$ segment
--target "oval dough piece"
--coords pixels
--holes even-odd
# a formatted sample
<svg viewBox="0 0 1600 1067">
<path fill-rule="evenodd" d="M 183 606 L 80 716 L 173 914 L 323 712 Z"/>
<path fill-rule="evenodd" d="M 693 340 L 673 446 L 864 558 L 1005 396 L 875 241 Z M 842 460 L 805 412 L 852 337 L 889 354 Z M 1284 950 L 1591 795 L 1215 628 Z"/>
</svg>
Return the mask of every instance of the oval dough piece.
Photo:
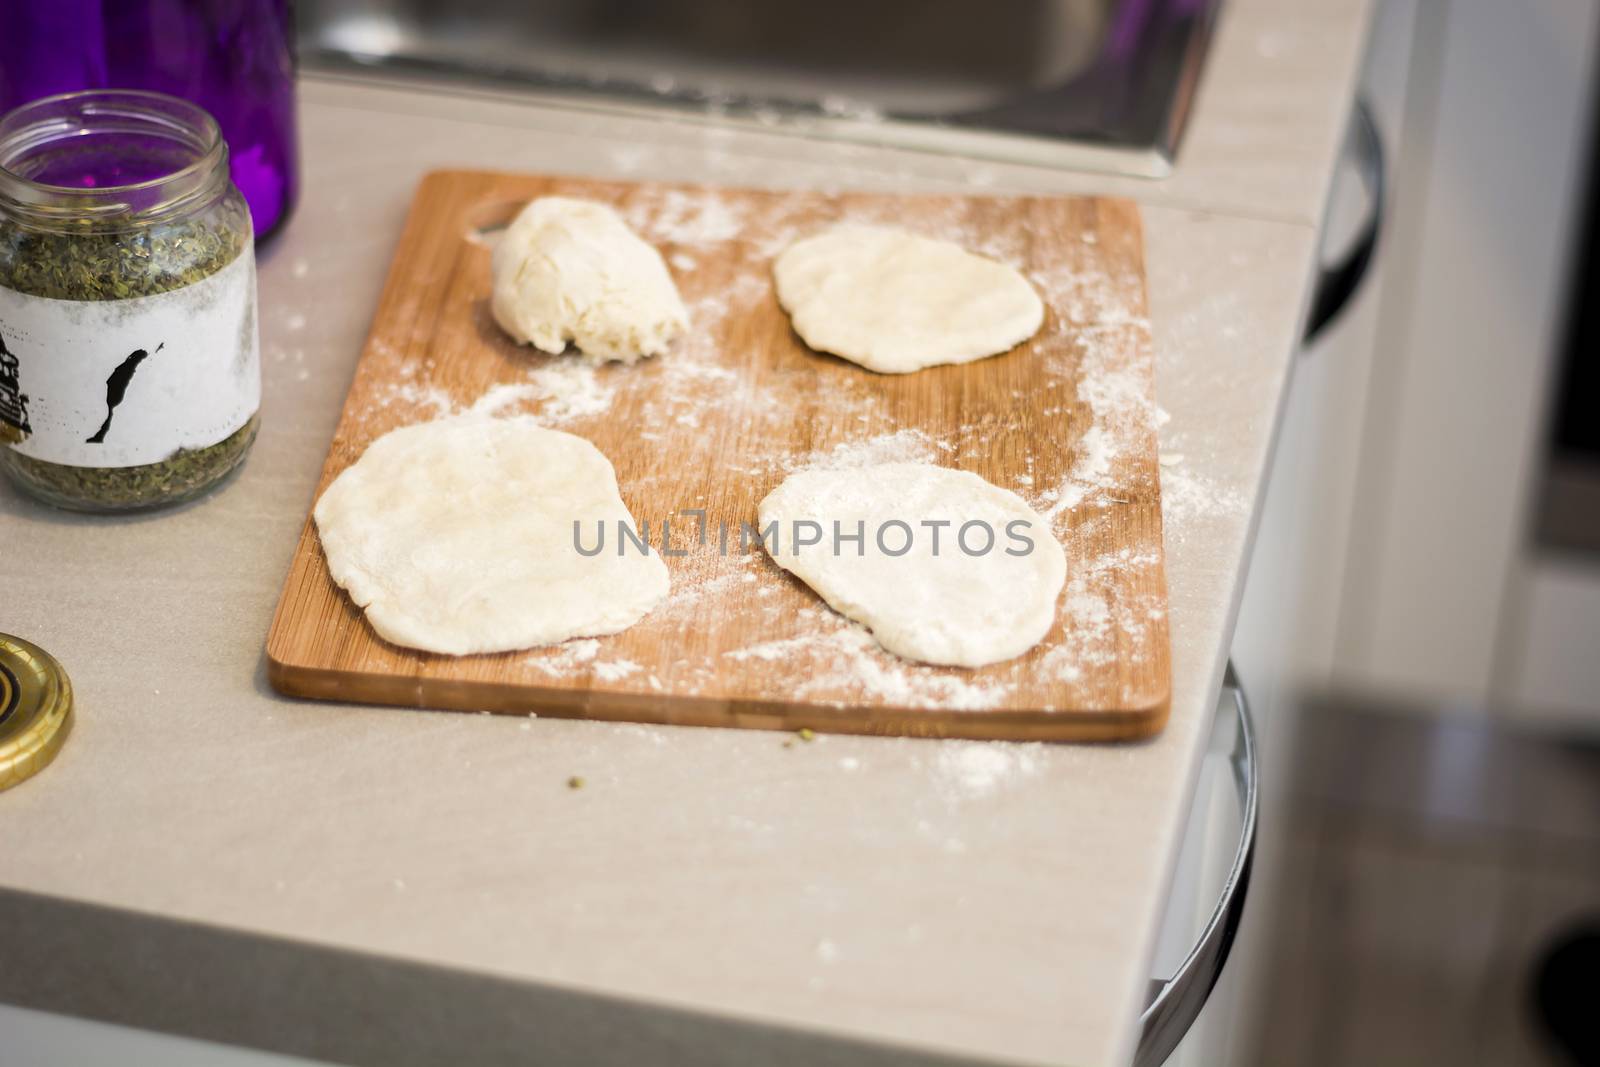
<svg viewBox="0 0 1600 1067">
<path fill-rule="evenodd" d="M 973 667 L 1017 657 L 1042 640 L 1053 624 L 1056 601 L 1066 577 L 1065 555 L 1046 522 L 1018 496 L 970 473 L 919 463 L 898 463 L 851 469 L 800 472 L 789 477 L 759 503 L 760 527 L 778 522 L 777 550 L 764 541 L 777 564 L 800 578 L 838 612 L 868 627 L 882 646 L 904 658 L 936 664 Z M 822 542 L 808 547 L 795 547 L 817 532 L 808 527 L 796 538 L 796 521 L 811 521 L 820 527 Z M 968 523 L 985 524 L 995 537 L 986 553 L 983 526 L 971 526 L 963 550 L 959 532 Z M 834 541 L 835 524 L 842 535 L 865 532 L 859 555 L 854 541 Z M 910 532 L 909 549 L 898 555 Z"/>
<path fill-rule="evenodd" d="M 561 354 L 569 340 L 592 362 L 612 360 L 628 363 L 660 353 L 687 328 L 688 315 L 660 252 L 637 236 L 614 210 L 603 204 L 571 198 L 547 197 L 533 200 L 522 209 L 494 249 L 492 311 L 496 322 L 514 339 L 553 354 Z"/>
<path fill-rule="evenodd" d="M 933 365 L 968 362 L 1007 351 L 1033 335 L 1043 323 L 1044 307 L 1033 287 L 1014 268 L 968 252 L 955 244 L 892 229 L 842 224 L 792 244 L 777 259 L 773 268 L 778 298 L 791 317 L 795 330 L 808 345 L 883 373 L 910 373 Z"/>
<path fill-rule="evenodd" d="M 668 571 L 657 553 L 617 552 L 618 522 L 634 524 L 620 496 L 611 461 L 584 438 L 541 427 L 530 417 L 499 419 L 466 415 L 405 427 L 381 436 L 325 490 L 313 513 L 332 577 L 364 611 L 375 632 L 394 644 L 452 655 L 506 651 L 622 631 L 643 617 L 668 592 Z M 583 546 L 593 547 L 596 521 L 606 524 L 605 551 L 583 556 L 574 546 L 573 521 L 583 522 Z"/>
</svg>

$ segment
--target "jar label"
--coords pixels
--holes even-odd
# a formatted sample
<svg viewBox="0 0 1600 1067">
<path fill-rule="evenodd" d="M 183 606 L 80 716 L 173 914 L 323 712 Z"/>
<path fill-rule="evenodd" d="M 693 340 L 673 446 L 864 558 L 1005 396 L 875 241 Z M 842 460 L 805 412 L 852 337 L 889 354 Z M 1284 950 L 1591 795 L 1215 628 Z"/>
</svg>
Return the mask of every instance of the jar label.
<svg viewBox="0 0 1600 1067">
<path fill-rule="evenodd" d="M 254 254 L 248 246 L 230 265 L 193 285 L 153 295 L 113 301 L 73 301 L 27 295 L 0 286 L 0 439 L 23 455 L 58 464 L 96 468 L 140 466 L 165 460 L 176 452 L 213 446 L 239 430 L 259 408 L 261 386 Z"/>
</svg>

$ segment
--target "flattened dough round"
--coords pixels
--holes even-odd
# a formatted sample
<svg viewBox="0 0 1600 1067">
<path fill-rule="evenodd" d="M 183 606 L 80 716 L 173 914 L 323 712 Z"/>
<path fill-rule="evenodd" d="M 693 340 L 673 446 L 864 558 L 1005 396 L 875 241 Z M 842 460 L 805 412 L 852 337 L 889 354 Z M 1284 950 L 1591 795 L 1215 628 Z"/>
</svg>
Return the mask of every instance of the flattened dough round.
<svg viewBox="0 0 1600 1067">
<path fill-rule="evenodd" d="M 531 417 L 500 419 L 466 415 L 400 428 L 378 439 L 320 496 L 313 513 L 332 577 L 365 612 L 376 633 L 397 645 L 456 655 L 506 651 L 622 631 L 643 617 L 668 591 L 668 572 L 657 553 L 616 552 L 617 522 L 634 523 L 620 496 L 612 463 L 584 438 L 539 426 Z M 606 524 L 606 550 L 588 557 L 575 549 L 573 521 L 582 522 L 584 547 L 593 546 L 597 521 Z"/>
<path fill-rule="evenodd" d="M 688 315 L 660 252 L 637 236 L 610 206 L 580 199 L 547 197 L 533 200 L 521 210 L 493 251 L 492 312 L 497 323 L 514 339 L 553 354 L 561 353 L 569 340 L 592 362 L 612 360 L 628 363 L 660 353 L 687 328 Z"/>
<path fill-rule="evenodd" d="M 778 300 L 791 316 L 794 329 L 808 345 L 883 373 L 910 373 L 933 365 L 968 362 L 1007 351 L 1036 333 L 1043 322 L 1044 306 L 1031 285 L 1012 267 L 968 252 L 953 243 L 886 228 L 841 224 L 790 245 L 773 266 Z"/>
<path fill-rule="evenodd" d="M 779 523 L 775 562 L 800 577 L 835 610 L 867 627 L 884 648 L 905 658 L 935 664 L 975 667 L 1020 656 L 1049 633 L 1066 572 L 1065 555 L 1047 525 L 1020 497 L 971 473 L 919 463 L 896 463 L 853 469 L 805 471 L 790 476 L 759 503 L 759 524 Z M 808 527 L 796 537 L 796 521 L 817 523 L 822 539 L 817 545 L 796 547 L 818 531 Z M 843 536 L 865 532 L 860 552 L 854 542 L 834 539 L 836 521 Z M 984 553 L 984 524 L 994 533 L 993 545 Z M 963 549 L 962 526 L 979 522 L 969 529 Z"/>
</svg>

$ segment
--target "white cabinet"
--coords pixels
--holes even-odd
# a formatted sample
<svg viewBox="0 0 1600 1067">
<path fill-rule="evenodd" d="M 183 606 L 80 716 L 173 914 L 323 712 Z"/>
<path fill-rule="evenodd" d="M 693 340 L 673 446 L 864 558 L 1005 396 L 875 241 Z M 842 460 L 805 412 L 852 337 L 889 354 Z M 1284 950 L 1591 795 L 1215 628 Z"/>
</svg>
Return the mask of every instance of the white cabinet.
<svg viewBox="0 0 1600 1067">
<path fill-rule="evenodd" d="M 1378 11 L 1362 87 L 1384 137 L 1389 181 L 1385 229 L 1368 279 L 1344 314 L 1299 360 L 1284 411 L 1233 644 L 1234 663 L 1256 710 L 1262 777 L 1259 861 L 1233 957 L 1200 1036 L 1190 1043 L 1194 1063 L 1255 1063 L 1250 1042 L 1273 998 L 1265 983 L 1266 932 L 1275 926 L 1295 732 L 1304 700 L 1330 689 L 1398 703 L 1482 709 L 1496 697 L 1531 708 L 1600 705 L 1593 634 L 1600 631 L 1600 575 L 1528 557 L 1525 531 L 1558 328 L 1575 194 L 1585 156 L 1593 53 L 1600 7 L 1583 0 L 1506 5 L 1489 0 L 1387 0 Z M 1330 246 L 1337 244 L 1344 211 L 1336 190 L 1328 227 Z"/>
<path fill-rule="evenodd" d="M 119 1067 L 320 1067 L 313 1061 L 96 1021 L 0 1004 L 0 1059 L 9 1067 L 80 1067 L 87 1064 L 115 1064 Z"/>
<path fill-rule="evenodd" d="M 1359 466 L 1375 364 L 1383 294 L 1400 252 L 1392 227 L 1397 195 L 1391 179 L 1379 247 L 1364 282 L 1342 314 L 1299 355 L 1284 409 L 1232 646 L 1234 664 L 1255 712 L 1261 781 L 1258 858 L 1239 935 L 1217 994 L 1225 1000 L 1202 1017 L 1209 1031 L 1194 1053 L 1194 1064 L 1251 1063 L 1257 1058 L 1249 1043 L 1260 1030 L 1258 1014 L 1275 1000 L 1265 984 L 1266 939 L 1277 915 L 1296 730 L 1305 696 L 1326 686 L 1335 669 L 1334 653 L 1344 599 L 1346 555 L 1354 533 L 1365 520 L 1358 502 Z M 1390 175 L 1409 133 L 1407 100 L 1413 88 L 1413 35 L 1418 22 L 1418 0 L 1388 0 L 1377 12 L 1360 92 L 1374 116 Z M 1334 256 L 1366 208 L 1350 175 L 1341 173 L 1330 205 L 1324 245 Z"/>
<path fill-rule="evenodd" d="M 1419 5 L 1403 141 L 1394 160 L 1392 209 L 1379 296 L 1376 345 L 1353 528 L 1345 560 L 1334 681 L 1338 688 L 1393 703 L 1482 712 L 1502 699 L 1531 695 L 1529 668 L 1562 653 L 1557 647 L 1521 648 L 1526 633 L 1544 617 L 1528 611 L 1552 576 L 1533 573 L 1527 560 L 1529 508 L 1543 446 L 1545 402 L 1562 324 L 1567 270 L 1588 143 L 1596 33 L 1600 8 L 1589 0 L 1455 0 Z M 1554 607 L 1557 616 L 1569 616 L 1578 599 Z"/>
</svg>

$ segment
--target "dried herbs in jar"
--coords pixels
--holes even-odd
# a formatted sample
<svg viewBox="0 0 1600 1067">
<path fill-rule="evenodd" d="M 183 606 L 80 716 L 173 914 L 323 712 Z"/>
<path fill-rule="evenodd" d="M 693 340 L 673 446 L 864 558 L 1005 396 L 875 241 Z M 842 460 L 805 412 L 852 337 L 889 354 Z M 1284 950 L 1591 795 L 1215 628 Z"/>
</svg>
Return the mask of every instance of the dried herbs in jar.
<svg viewBox="0 0 1600 1067">
<path fill-rule="evenodd" d="M 20 107 L 0 120 L 0 467 L 22 489 L 54 505 L 111 512 L 183 501 L 218 482 L 241 462 L 256 435 L 260 394 L 254 253 L 249 209 L 229 178 L 227 150 L 214 121 L 199 107 L 158 93 L 99 89 L 53 97 Z"/>
</svg>

